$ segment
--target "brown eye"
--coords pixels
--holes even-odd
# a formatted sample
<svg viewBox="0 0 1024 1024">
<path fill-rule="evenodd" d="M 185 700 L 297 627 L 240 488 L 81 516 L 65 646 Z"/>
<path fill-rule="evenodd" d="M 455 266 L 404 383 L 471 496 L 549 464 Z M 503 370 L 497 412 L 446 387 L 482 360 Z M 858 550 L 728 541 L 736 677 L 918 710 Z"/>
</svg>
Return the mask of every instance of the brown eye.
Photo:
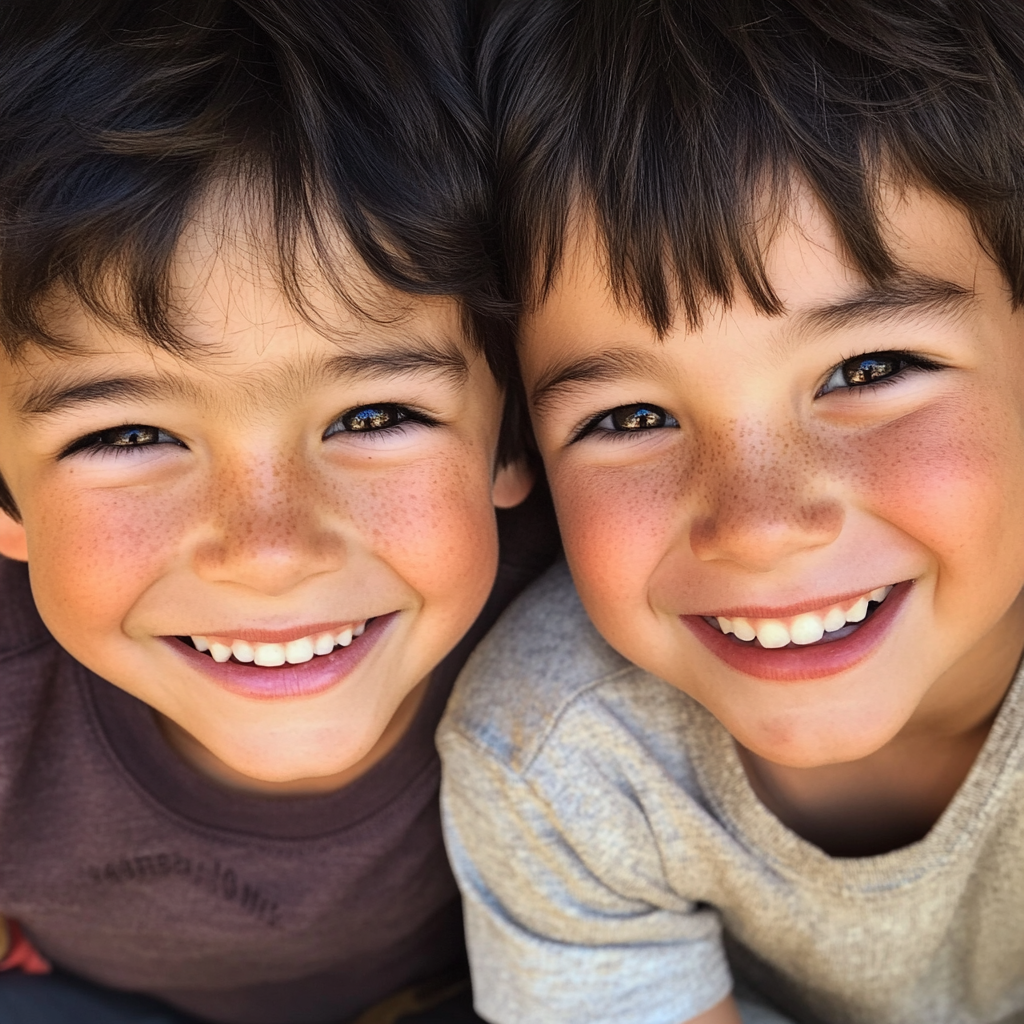
<svg viewBox="0 0 1024 1024">
<path fill-rule="evenodd" d="M 635 431 L 663 427 L 669 425 L 677 425 L 675 420 L 671 417 L 662 408 L 652 405 L 640 404 L 620 407 L 610 412 L 610 417 L 612 429 L 623 431 Z"/>
<path fill-rule="evenodd" d="M 165 430 L 147 425 L 133 424 L 105 429 L 73 441 L 58 457 L 63 458 L 78 452 L 101 454 L 105 452 L 118 454 L 140 449 L 164 445 L 171 445 L 185 449 L 186 445 Z"/>
<path fill-rule="evenodd" d="M 389 404 L 364 407 L 347 412 L 340 417 L 338 422 L 343 430 L 354 432 L 365 432 L 379 430 L 394 426 L 403 421 L 406 417 L 398 406 Z"/>
<path fill-rule="evenodd" d="M 842 374 L 844 381 L 848 386 L 852 386 L 868 384 L 891 377 L 902 370 L 906 364 L 906 360 L 898 355 L 891 353 L 880 353 L 849 360 L 842 365 Z"/>
<path fill-rule="evenodd" d="M 102 431 L 96 438 L 97 446 L 123 448 L 139 447 L 158 443 L 166 439 L 166 435 L 157 428 L 141 425 L 130 425 Z"/>
</svg>

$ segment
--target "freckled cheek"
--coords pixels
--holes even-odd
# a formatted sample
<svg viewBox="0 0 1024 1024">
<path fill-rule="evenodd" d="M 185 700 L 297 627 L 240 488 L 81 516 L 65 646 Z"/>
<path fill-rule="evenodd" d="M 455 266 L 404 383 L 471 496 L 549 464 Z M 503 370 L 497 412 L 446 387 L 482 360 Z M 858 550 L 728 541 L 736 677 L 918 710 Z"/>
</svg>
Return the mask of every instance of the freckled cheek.
<svg viewBox="0 0 1024 1024">
<path fill-rule="evenodd" d="M 598 601 L 621 613 L 625 596 L 643 597 L 654 570 L 672 544 L 678 526 L 681 481 L 679 466 L 667 463 L 628 467 L 591 467 L 562 471 L 556 469 L 549 475 L 565 549 L 581 592 L 585 591 L 592 614 L 601 615 L 594 606 Z"/>
<path fill-rule="evenodd" d="M 982 563 L 999 564 L 1002 570 L 1018 571 L 1024 556 L 1024 533 L 1018 526 L 1024 506 L 1024 440 L 1019 423 L 996 410 L 986 416 L 976 409 L 948 407 L 925 410 L 879 431 L 866 443 L 836 447 L 830 454 L 831 473 L 838 472 L 863 507 L 892 524 L 935 554 L 946 572 L 984 570 Z"/>
<path fill-rule="evenodd" d="M 181 546 L 181 539 L 196 519 L 194 503 L 163 494 L 158 502 L 142 490 L 134 495 L 112 491 L 95 491 L 83 494 L 58 487 L 40 489 L 25 512 L 32 585 L 40 610 L 51 628 L 59 630 L 58 619 L 102 629 L 116 628 L 138 598 L 172 566 Z"/>
<path fill-rule="evenodd" d="M 461 458 L 427 459 L 360 482 L 357 493 L 347 487 L 347 517 L 374 557 L 381 559 L 422 597 L 474 606 L 485 598 L 493 582 L 497 558 L 497 535 L 487 459 Z"/>
</svg>

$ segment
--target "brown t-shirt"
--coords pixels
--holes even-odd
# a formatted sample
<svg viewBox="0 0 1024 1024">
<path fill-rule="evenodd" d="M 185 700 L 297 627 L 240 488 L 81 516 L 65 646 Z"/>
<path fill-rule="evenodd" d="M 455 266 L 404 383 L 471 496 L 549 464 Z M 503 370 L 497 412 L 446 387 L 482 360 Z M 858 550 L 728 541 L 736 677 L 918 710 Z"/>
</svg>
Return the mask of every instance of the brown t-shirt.
<svg viewBox="0 0 1024 1024">
<path fill-rule="evenodd" d="M 458 895 L 445 858 L 438 815 L 439 763 L 432 738 L 455 676 L 472 647 L 512 597 L 554 557 L 553 529 L 540 499 L 502 516 L 502 567 L 489 603 L 471 631 L 435 672 L 416 719 L 395 748 L 366 774 L 334 794 L 268 798 L 223 788 L 191 769 L 166 743 L 148 706 L 86 670 L 54 641 L 36 613 L 24 564 L 0 560 L 0 914 L 18 920 L 33 943 L 53 962 L 98 983 L 157 996 L 188 1012 L 224 1024 L 307 1024 L 344 1021 L 397 989 L 457 967 L 465 957 Z"/>
</svg>

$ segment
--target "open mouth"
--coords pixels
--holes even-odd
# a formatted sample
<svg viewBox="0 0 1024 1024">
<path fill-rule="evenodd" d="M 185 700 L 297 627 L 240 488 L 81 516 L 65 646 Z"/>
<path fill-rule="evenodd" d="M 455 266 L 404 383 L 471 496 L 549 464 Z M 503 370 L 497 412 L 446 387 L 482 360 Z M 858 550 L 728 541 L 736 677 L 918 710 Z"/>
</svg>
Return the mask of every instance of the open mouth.
<svg viewBox="0 0 1024 1024">
<path fill-rule="evenodd" d="M 331 654 L 339 648 L 348 647 L 365 632 L 368 625 L 376 620 L 371 618 L 350 624 L 338 630 L 322 631 L 289 641 L 277 643 L 263 643 L 228 637 L 199 635 L 181 636 L 177 639 L 220 664 L 229 663 L 267 668 L 303 664 Z"/>
<path fill-rule="evenodd" d="M 703 620 L 736 644 L 746 647 L 772 650 L 819 646 L 845 639 L 859 630 L 888 598 L 893 589 L 891 585 L 877 588 L 852 600 L 813 612 L 805 613 L 785 619 L 750 619 L 742 617 L 702 616 Z"/>
<path fill-rule="evenodd" d="M 395 611 L 362 620 L 318 629 L 308 635 L 279 642 L 266 642 L 220 635 L 167 636 L 162 638 L 176 654 L 201 673 L 204 678 L 238 695 L 255 699 L 286 699 L 317 694 L 335 686 L 348 677 L 390 631 L 400 613 Z"/>
</svg>

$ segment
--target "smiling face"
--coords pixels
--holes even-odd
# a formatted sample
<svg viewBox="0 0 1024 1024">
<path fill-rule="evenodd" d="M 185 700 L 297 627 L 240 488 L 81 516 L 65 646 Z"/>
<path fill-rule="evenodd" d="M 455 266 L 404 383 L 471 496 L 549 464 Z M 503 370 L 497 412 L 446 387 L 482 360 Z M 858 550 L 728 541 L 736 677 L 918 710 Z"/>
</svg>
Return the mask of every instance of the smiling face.
<svg viewBox="0 0 1024 1024">
<path fill-rule="evenodd" d="M 805 767 L 865 758 L 903 730 L 949 732 L 995 708 L 1011 677 L 1024 639 L 1024 529 L 1024 314 L 1012 310 L 1005 284 L 960 213 L 928 194 L 906 193 L 887 199 L 890 244 L 905 271 L 887 288 L 871 289 L 837 252 L 836 237 L 812 200 L 801 196 L 769 251 L 768 274 L 786 308 L 782 316 L 764 316 L 740 293 L 730 309 L 713 308 L 695 331 L 680 322 L 661 340 L 639 316 L 622 309 L 611 296 L 595 244 L 579 236 L 545 304 L 526 320 L 521 349 L 526 381 L 568 557 L 583 602 L 602 635 L 626 657 L 695 697 L 748 749 L 778 764 Z"/>
<path fill-rule="evenodd" d="M 245 246 L 224 245 L 215 231 L 195 230 L 183 242 L 173 281 L 191 351 L 180 359 L 139 338 L 120 335 L 70 306 L 53 316 L 53 327 L 73 345 L 58 355 L 31 344 L 17 361 L 4 359 L 0 405 L 0 469 L 21 512 L 21 525 L 5 518 L 0 533 L 5 554 L 27 559 L 38 611 L 58 641 L 85 666 L 152 706 L 201 750 L 237 774 L 270 782 L 330 776 L 372 757 L 399 709 L 473 622 L 491 587 L 498 557 L 493 504 L 515 504 L 529 487 L 518 469 L 493 470 L 503 398 L 483 359 L 465 337 L 455 300 L 421 300 L 386 291 L 363 270 L 348 279 L 376 320 L 332 308 L 330 338 L 314 330 L 284 301 L 273 278 Z"/>
</svg>

